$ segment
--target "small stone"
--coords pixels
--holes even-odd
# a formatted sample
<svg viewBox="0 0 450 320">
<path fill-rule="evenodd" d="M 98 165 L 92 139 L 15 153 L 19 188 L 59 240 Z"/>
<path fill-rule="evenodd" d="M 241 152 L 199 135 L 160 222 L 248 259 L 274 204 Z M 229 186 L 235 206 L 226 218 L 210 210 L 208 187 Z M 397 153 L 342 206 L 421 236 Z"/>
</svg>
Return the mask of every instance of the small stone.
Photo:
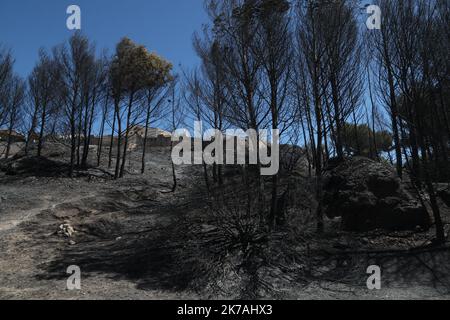
<svg viewBox="0 0 450 320">
<path fill-rule="evenodd" d="M 60 235 L 68 237 L 72 237 L 72 235 L 76 232 L 74 228 L 68 224 L 61 224 L 57 233 Z"/>
<path fill-rule="evenodd" d="M 69 242 L 69 246 L 70 244 L 71 246 L 76 245 L 76 242 L 72 240 L 70 240 Z"/>
</svg>

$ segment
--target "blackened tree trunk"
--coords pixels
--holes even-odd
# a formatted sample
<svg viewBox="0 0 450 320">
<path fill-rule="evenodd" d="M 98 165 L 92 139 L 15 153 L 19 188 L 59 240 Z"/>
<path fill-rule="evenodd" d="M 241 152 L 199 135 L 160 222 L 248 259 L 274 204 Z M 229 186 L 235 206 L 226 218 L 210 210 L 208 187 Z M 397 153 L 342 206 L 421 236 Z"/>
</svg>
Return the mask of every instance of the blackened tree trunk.
<svg viewBox="0 0 450 320">
<path fill-rule="evenodd" d="M 150 119 L 151 108 L 150 101 L 149 101 L 146 115 L 145 130 L 145 132 L 143 144 L 143 150 L 141 162 L 141 174 L 145 174 L 146 156 L 147 146 L 148 134 Z"/>
<path fill-rule="evenodd" d="M 38 145 L 37 154 L 40 158 L 41 155 L 43 144 L 45 128 L 46 124 L 47 112 L 47 106 L 48 105 L 44 104 L 42 109 L 41 118 L 41 123 L 39 136 Z"/>
<path fill-rule="evenodd" d="M 175 165 L 173 161 L 171 161 L 171 165 L 172 173 L 173 183 L 171 191 L 173 194 L 176 191 L 177 187 L 177 181 Z M 171 154 L 173 150 L 173 140 L 171 143 Z"/>
<path fill-rule="evenodd" d="M 105 99 L 105 105 L 103 111 L 101 123 L 99 140 L 97 150 L 97 166 L 100 166 L 103 146 L 104 134 L 106 119 L 108 112 L 108 101 L 109 97 L 107 96 Z"/>
<path fill-rule="evenodd" d="M 112 159 L 114 143 L 115 128 L 116 124 L 117 114 L 117 109 L 116 107 L 114 108 L 113 121 L 111 134 L 111 138 L 109 147 L 108 164 L 108 165 L 109 170 L 112 166 Z"/>
<path fill-rule="evenodd" d="M 69 175 L 72 179 L 74 174 L 76 151 L 76 118 L 75 120 L 76 114 L 76 110 L 75 106 L 73 106 L 72 111 L 70 118 L 71 136 L 71 157 Z"/>
<path fill-rule="evenodd" d="M 88 121 L 86 121 L 87 125 L 87 127 L 85 130 L 85 136 L 82 161 L 82 166 L 83 168 L 87 168 L 88 157 L 89 155 L 90 150 L 89 148 L 91 144 L 91 140 L 93 124 L 95 119 L 94 118 L 95 109 L 96 105 L 96 92 L 94 92 L 92 98 L 90 109 L 88 116 Z"/>
<path fill-rule="evenodd" d="M 12 118 L 11 116 L 11 120 L 13 120 L 9 122 L 8 132 L 7 147 L 6 145 L 5 159 L 7 159 L 9 158 L 11 143 L 12 145 L 12 134 L 14 126 L 13 116 Z"/>
<path fill-rule="evenodd" d="M 395 90 L 394 79 L 390 54 L 388 48 L 387 40 L 385 32 L 383 30 L 382 34 L 383 48 L 383 58 L 385 67 L 387 72 L 389 92 L 391 120 L 394 141 L 395 147 L 396 160 L 397 174 L 401 179 L 403 175 L 403 161 L 402 157 L 400 136 L 399 132 L 398 119 L 399 114 L 397 105 L 396 96 Z"/>
<path fill-rule="evenodd" d="M 35 128 L 36 128 L 38 112 L 38 106 L 36 103 L 34 110 L 31 122 L 31 125 L 27 135 L 26 143 L 25 148 L 25 155 L 28 156 L 29 154 L 29 152 L 31 140 L 34 135 Z"/>
<path fill-rule="evenodd" d="M 122 164 L 121 164 L 119 177 L 121 178 L 124 176 L 125 170 L 125 165 L 126 163 L 129 139 L 129 135 L 130 129 L 132 112 L 132 108 L 134 100 L 134 94 L 131 94 L 129 99 L 128 110 L 126 127 L 125 132 L 125 136 L 123 153 L 122 158 Z"/>
<path fill-rule="evenodd" d="M 122 133 L 121 116 L 120 118 L 119 100 L 115 102 L 115 107 L 117 120 L 118 134 L 117 149 L 116 160 L 115 173 L 114 178 L 117 179 L 119 178 L 120 172 L 121 151 Z"/>
</svg>

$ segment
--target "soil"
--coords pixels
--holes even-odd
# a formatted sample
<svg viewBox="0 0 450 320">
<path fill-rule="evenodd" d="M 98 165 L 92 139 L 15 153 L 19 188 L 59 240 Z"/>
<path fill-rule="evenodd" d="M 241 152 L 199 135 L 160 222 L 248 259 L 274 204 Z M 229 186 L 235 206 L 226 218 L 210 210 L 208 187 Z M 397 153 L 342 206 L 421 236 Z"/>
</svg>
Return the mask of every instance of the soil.
<svg viewBox="0 0 450 320">
<path fill-rule="evenodd" d="M 76 173 L 76 178 L 68 178 L 63 172 L 42 174 L 30 170 L 18 175 L 0 174 L 0 299 L 226 299 L 249 298 L 268 299 L 450 299 L 450 252 L 447 247 L 431 247 L 433 230 L 412 232 L 387 233 L 380 231 L 356 234 L 339 231 L 339 220 L 328 220 L 325 234 L 318 236 L 311 230 L 311 206 L 289 211 L 289 227 L 274 231 L 262 246 L 254 268 L 242 267 L 243 254 L 224 245 L 217 223 L 205 201 L 201 166 L 177 166 L 178 188 L 174 193 L 170 192 L 172 181 L 169 148 L 152 148 L 147 157 L 147 169 L 144 175 L 140 175 L 140 152 L 132 153 L 128 164 L 126 178 L 116 181 L 112 180 L 106 167 Z M 382 270 L 382 290 L 368 290 L 366 269 L 369 265 L 379 265 Z M 81 270 L 81 290 L 67 290 L 67 267 L 77 265 Z M 63 223 L 74 227 L 75 234 L 69 237 L 57 233 Z M 442 204 L 446 224 L 450 222 L 450 211 Z M 301 191 L 298 199 L 310 196 L 307 191 Z M 63 157 L 51 160 L 64 163 L 67 159 Z M 49 146 L 47 156 L 55 151 Z"/>
</svg>

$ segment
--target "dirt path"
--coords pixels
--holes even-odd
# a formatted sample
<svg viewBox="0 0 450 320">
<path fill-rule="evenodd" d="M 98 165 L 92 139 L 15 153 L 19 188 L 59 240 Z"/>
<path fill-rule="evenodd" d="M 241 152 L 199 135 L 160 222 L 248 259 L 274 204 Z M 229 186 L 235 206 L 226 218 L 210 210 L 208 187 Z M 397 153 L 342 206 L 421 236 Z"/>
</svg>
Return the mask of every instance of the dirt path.
<svg viewBox="0 0 450 320">
<path fill-rule="evenodd" d="M 0 233 L 8 231 L 17 227 L 21 223 L 27 221 L 42 211 L 49 208 L 49 204 L 46 200 L 46 205 L 42 207 L 38 207 L 30 210 L 22 210 L 12 213 L 0 216 Z"/>
<path fill-rule="evenodd" d="M 39 200 L 41 201 L 40 205 L 36 207 L 31 209 L 27 209 L 19 210 L 12 212 L 6 214 L 0 215 L 0 235 L 5 232 L 14 231 L 13 229 L 17 228 L 20 224 L 28 221 L 43 211 L 52 210 L 56 208 L 57 206 L 72 202 L 79 201 L 83 199 L 82 197 L 74 197 L 67 199 L 63 201 L 53 201 L 51 196 L 44 196 Z"/>
</svg>

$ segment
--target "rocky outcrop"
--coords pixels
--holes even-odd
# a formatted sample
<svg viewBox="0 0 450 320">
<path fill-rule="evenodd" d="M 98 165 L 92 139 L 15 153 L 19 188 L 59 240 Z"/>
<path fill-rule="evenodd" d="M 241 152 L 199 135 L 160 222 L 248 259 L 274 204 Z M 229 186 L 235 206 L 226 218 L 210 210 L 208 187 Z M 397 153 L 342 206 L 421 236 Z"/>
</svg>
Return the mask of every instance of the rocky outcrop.
<svg viewBox="0 0 450 320">
<path fill-rule="evenodd" d="M 450 185 L 448 184 L 442 184 L 437 186 L 437 194 L 445 204 L 449 207 L 450 207 Z"/>
<path fill-rule="evenodd" d="M 366 158 L 356 157 L 333 163 L 327 168 L 324 179 L 323 199 L 326 215 L 330 218 L 342 217 L 343 229 L 350 231 L 366 231 L 376 229 L 401 230 L 415 229 L 419 226 L 426 229 L 429 225 L 429 216 L 426 210 L 407 190 L 392 168 L 388 165 L 376 162 Z"/>
</svg>

